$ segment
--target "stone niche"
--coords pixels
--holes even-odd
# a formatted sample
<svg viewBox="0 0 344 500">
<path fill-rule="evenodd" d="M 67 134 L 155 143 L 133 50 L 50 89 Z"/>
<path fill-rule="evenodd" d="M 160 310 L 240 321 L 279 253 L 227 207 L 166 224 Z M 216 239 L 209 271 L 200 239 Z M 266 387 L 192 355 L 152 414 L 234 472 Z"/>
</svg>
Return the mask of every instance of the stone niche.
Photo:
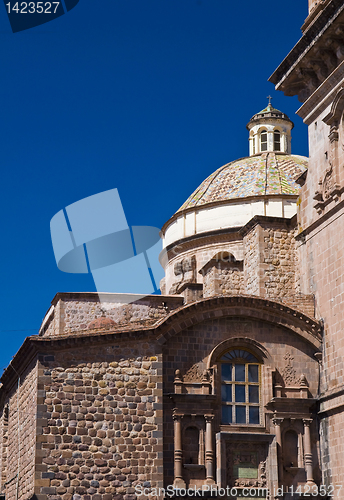
<svg viewBox="0 0 344 500">
<path fill-rule="evenodd" d="M 235 295 L 244 293 L 244 280 L 243 261 L 237 261 L 233 255 L 228 252 L 221 252 L 213 256 L 211 260 L 207 262 L 199 272 L 203 277 L 203 294 L 204 298 L 219 295 Z"/>
</svg>

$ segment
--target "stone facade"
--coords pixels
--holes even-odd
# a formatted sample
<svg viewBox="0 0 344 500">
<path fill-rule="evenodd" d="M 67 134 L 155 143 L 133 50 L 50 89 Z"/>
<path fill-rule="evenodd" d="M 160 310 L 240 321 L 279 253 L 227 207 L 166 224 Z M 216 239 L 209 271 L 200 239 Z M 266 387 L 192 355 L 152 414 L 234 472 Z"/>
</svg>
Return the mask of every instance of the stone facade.
<svg viewBox="0 0 344 500">
<path fill-rule="evenodd" d="M 254 353 L 261 368 L 260 419 L 249 431 L 269 435 L 252 453 L 261 453 L 264 459 L 258 459 L 260 484 L 272 488 L 278 485 L 278 452 L 273 437 L 275 416 L 280 417 L 283 433 L 292 429 L 299 440 L 304 441 L 303 419 L 311 421 L 314 417 L 312 408 L 317 391 L 318 363 L 316 356 L 321 345 L 321 328 L 315 320 L 273 301 L 240 294 L 197 300 L 181 307 L 182 298 L 177 296 L 146 297 L 146 301 L 151 300 L 153 309 L 165 304 L 165 316 L 143 326 L 128 325 L 126 330 L 101 316 L 102 327 L 80 330 L 80 314 L 87 316 L 102 307 L 96 294 L 87 294 L 82 302 L 79 294 L 58 294 L 44 324 L 62 325 L 66 311 L 77 311 L 74 325 L 72 318 L 55 332 L 42 329 L 41 335 L 28 338 L 2 377 L 1 400 L 1 488 L 8 500 L 100 500 L 145 498 L 139 491 L 176 484 L 202 485 L 228 482 L 243 487 L 234 476 L 226 476 L 226 463 L 243 445 L 240 426 L 221 425 L 221 405 L 219 379 L 219 357 L 222 352 L 239 346 Z M 315 480 L 319 480 L 317 434 L 313 423 L 311 427 L 312 467 Z M 222 454 L 216 447 L 226 446 L 228 431 L 237 433 L 238 446 Z M 282 404 L 288 398 L 295 406 L 295 417 Z M 305 481 L 306 470 L 300 461 L 299 480 Z M 118 303 L 112 303 L 113 313 L 118 312 Z M 178 450 L 178 428 L 181 433 L 181 446 Z M 123 312 L 128 313 L 128 304 L 122 304 Z M 132 304 L 133 312 L 141 305 Z M 265 466 L 270 471 L 265 480 Z M 181 468 L 182 472 L 176 479 L 176 472 Z M 112 316 L 109 304 L 107 313 Z"/>
<path fill-rule="evenodd" d="M 310 160 L 308 172 L 307 159 L 289 154 L 291 120 L 270 105 L 250 119 L 248 128 L 254 125 L 254 144 L 251 133 L 251 156 L 225 165 L 208 177 L 163 227 L 164 251 L 160 256 L 165 272 L 161 295 L 124 298 L 118 294 L 72 293 L 56 294 L 37 336 L 28 337 L 2 376 L 0 391 L 0 497 L 10 500 L 128 500 L 167 497 L 157 488 L 172 488 L 178 498 L 178 488 L 236 488 L 229 498 L 240 498 L 251 487 L 251 498 L 292 499 L 285 487 L 297 489 L 302 499 L 322 486 L 327 496 L 344 481 L 342 454 L 344 407 L 343 273 L 344 153 L 344 50 L 344 6 L 342 0 L 309 0 L 309 15 L 304 24 L 302 38 L 270 79 L 287 94 L 297 94 L 303 103 L 298 112 L 309 126 Z M 284 148 L 276 132 L 284 133 L 289 142 Z"/>
<path fill-rule="evenodd" d="M 342 425 L 344 408 L 342 398 L 343 386 L 343 358 L 344 354 L 343 333 L 344 324 L 343 313 L 343 288 L 344 284 L 343 261 L 343 243 L 344 233 L 342 219 L 344 213 L 343 134 L 343 117 L 344 109 L 343 92 L 344 70 L 343 32 L 344 8 L 342 1 L 330 0 L 317 1 L 309 0 L 309 15 L 302 28 L 303 36 L 272 76 L 271 81 L 288 95 L 297 95 L 303 104 L 297 112 L 309 127 L 309 144 L 310 156 L 308 173 L 300 178 L 299 223 L 299 233 L 296 238 L 300 262 L 300 291 L 305 294 L 314 294 L 316 307 L 315 316 L 323 321 L 324 329 L 323 356 L 320 403 L 320 422 L 323 480 L 324 484 L 343 484 L 344 478 L 342 447 Z"/>
</svg>

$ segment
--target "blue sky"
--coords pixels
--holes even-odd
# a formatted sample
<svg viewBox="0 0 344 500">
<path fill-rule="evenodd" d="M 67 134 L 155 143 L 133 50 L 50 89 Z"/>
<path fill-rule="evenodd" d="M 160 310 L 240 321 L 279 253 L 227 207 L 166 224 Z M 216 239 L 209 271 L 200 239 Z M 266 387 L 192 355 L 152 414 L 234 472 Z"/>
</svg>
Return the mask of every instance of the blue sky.
<svg viewBox="0 0 344 500">
<path fill-rule="evenodd" d="M 286 113 L 294 122 L 292 152 L 308 155 L 306 127 L 294 113 L 300 104 L 295 97 L 285 97 L 266 80 L 301 36 L 300 28 L 307 15 L 307 0 L 291 0 L 288 5 L 274 0 L 237 2 L 230 0 L 80 0 L 79 4 L 66 15 L 39 27 L 13 34 L 4 7 L 0 10 L 1 118 L 1 210 L 2 218 L 0 326 L 1 339 L 0 370 L 7 365 L 27 335 L 36 333 L 55 293 L 67 291 L 95 291 L 91 275 L 66 274 L 57 269 L 52 248 L 49 227 L 50 220 L 59 210 L 76 201 L 108 189 L 118 188 L 129 224 L 161 227 L 206 176 L 227 162 L 248 155 L 247 123 L 253 114 L 266 106 L 268 93 L 273 96 L 272 104 Z"/>
</svg>

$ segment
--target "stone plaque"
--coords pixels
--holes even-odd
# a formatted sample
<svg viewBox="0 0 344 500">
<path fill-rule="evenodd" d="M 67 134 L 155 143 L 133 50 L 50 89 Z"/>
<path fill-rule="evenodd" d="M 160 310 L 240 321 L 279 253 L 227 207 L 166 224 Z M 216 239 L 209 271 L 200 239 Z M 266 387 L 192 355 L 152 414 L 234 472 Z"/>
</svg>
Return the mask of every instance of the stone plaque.
<svg viewBox="0 0 344 500">
<path fill-rule="evenodd" d="M 235 465 L 233 471 L 233 477 L 236 478 L 241 479 L 245 478 L 250 479 L 258 479 L 258 468 L 253 466 L 247 465 L 242 464 L 241 466 Z"/>
</svg>

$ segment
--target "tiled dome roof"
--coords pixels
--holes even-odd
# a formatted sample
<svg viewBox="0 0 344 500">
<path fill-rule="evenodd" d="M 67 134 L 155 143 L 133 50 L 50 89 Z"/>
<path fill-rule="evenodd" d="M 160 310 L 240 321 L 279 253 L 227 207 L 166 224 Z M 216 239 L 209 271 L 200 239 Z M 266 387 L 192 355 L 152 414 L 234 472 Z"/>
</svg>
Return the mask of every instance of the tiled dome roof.
<svg viewBox="0 0 344 500">
<path fill-rule="evenodd" d="M 112 319 L 107 317 L 102 316 L 90 321 L 92 322 L 88 325 L 88 329 L 106 328 L 110 328 L 111 326 L 115 326 L 116 324 Z"/>
<path fill-rule="evenodd" d="M 178 211 L 178 212 L 195 207 L 197 207 L 212 203 L 255 196 L 272 195 L 298 195 L 299 187 L 295 181 L 307 169 L 308 161 L 306 157 L 295 155 L 278 154 L 269 152 L 237 160 L 223 166 L 217 170 L 206 179 L 202 183 L 186 201 Z"/>
</svg>

